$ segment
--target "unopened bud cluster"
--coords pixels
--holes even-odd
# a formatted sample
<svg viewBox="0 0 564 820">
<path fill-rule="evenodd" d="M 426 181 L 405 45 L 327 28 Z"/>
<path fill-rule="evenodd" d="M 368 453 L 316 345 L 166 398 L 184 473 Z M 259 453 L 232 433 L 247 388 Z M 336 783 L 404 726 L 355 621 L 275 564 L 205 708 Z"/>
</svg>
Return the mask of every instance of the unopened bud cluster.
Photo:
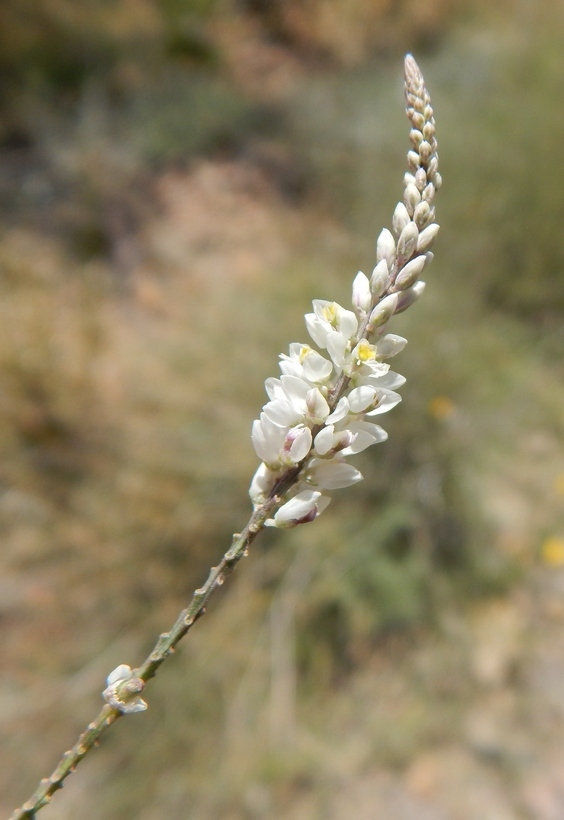
<svg viewBox="0 0 564 820">
<path fill-rule="evenodd" d="M 256 509 L 273 497 L 285 477 L 293 470 L 296 477 L 285 497 L 291 496 L 266 523 L 271 526 L 290 527 L 311 521 L 325 509 L 331 499 L 324 492 L 347 486 L 362 479 L 360 472 L 346 461 L 347 457 L 387 438 L 386 432 L 372 419 L 388 411 L 402 399 L 396 391 L 406 381 L 385 362 L 403 349 L 407 340 L 387 332 L 390 319 L 410 306 L 422 293 L 425 285 L 419 278 L 433 257 L 431 249 L 439 228 L 435 221 L 434 197 L 440 183 L 433 111 L 420 69 L 411 55 L 405 57 L 405 87 L 412 149 L 407 153 L 409 172 L 405 174 L 403 201 L 398 203 L 393 214 L 392 231 L 383 229 L 376 243 L 376 264 L 370 277 L 359 271 L 353 282 L 351 311 L 332 301 L 313 300 L 313 312 L 305 316 L 308 333 L 323 355 L 307 344 L 291 343 L 288 355 L 281 354 L 281 378 L 268 378 L 265 385 L 269 399 L 252 428 L 252 441 L 261 463 L 251 483 L 250 494 Z"/>
</svg>

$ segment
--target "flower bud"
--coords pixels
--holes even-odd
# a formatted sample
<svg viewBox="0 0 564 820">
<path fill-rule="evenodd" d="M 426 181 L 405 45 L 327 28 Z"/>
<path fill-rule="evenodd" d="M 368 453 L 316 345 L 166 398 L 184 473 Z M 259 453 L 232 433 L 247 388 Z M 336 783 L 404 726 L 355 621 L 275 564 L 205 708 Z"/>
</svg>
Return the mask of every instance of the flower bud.
<svg viewBox="0 0 564 820">
<path fill-rule="evenodd" d="M 427 183 L 427 174 L 424 168 L 419 168 L 415 175 L 415 184 L 418 190 L 422 192 L 425 187 Z"/>
<path fill-rule="evenodd" d="M 426 263 L 426 259 L 424 255 L 416 257 L 405 265 L 405 266 L 398 274 L 394 284 L 394 288 L 396 291 L 405 290 L 413 285 L 418 279 L 421 274 Z"/>
<path fill-rule="evenodd" d="M 417 224 L 418 228 L 422 230 L 428 223 L 430 212 L 430 208 L 429 203 L 425 201 L 421 201 L 417 206 L 414 211 L 413 216 L 413 221 Z"/>
<path fill-rule="evenodd" d="M 398 305 L 395 313 L 398 314 L 404 311 L 420 298 L 425 288 L 425 282 L 418 281 L 410 288 L 399 293 Z"/>
<path fill-rule="evenodd" d="M 407 159 L 409 168 L 414 171 L 421 166 L 421 160 L 420 155 L 418 152 L 410 150 L 407 154 Z"/>
<path fill-rule="evenodd" d="M 407 210 L 410 215 L 413 215 L 416 206 L 420 203 L 421 199 L 421 195 L 418 189 L 415 184 L 411 184 L 411 183 L 406 186 L 404 193 L 404 202 Z"/>
<path fill-rule="evenodd" d="M 386 291 L 390 284 L 390 275 L 387 262 L 383 258 L 374 268 L 370 281 L 370 288 L 372 293 L 375 298 L 378 298 Z"/>
<path fill-rule="evenodd" d="M 366 275 L 359 271 L 353 282 L 352 300 L 353 304 L 357 309 L 365 314 L 369 311 L 372 304 L 372 296 L 370 283 Z"/>
<path fill-rule="evenodd" d="M 383 229 L 380 234 L 377 240 L 377 263 L 384 259 L 387 261 L 388 269 L 392 267 L 395 261 L 396 248 L 393 236 L 388 229 Z"/>
<path fill-rule="evenodd" d="M 417 253 L 424 253 L 429 250 L 432 246 L 438 233 L 440 226 L 436 223 L 432 223 L 425 228 L 419 235 L 417 243 Z"/>
<path fill-rule="evenodd" d="M 392 224 L 393 230 L 396 235 L 400 234 L 410 220 L 410 217 L 405 206 L 401 201 L 397 203 L 392 219 Z"/>
<path fill-rule="evenodd" d="M 417 148 L 424 138 L 422 132 L 417 129 L 412 129 L 410 133 L 409 137 L 415 149 Z"/>
<path fill-rule="evenodd" d="M 369 324 L 368 325 L 369 333 L 373 332 L 375 328 L 380 326 L 386 323 L 396 311 L 398 303 L 398 293 L 392 293 L 380 301 L 374 308 L 370 316 Z"/>
<path fill-rule="evenodd" d="M 400 263 L 411 257 L 417 245 L 419 235 L 419 231 L 416 224 L 411 220 L 402 231 L 398 240 L 398 259 Z"/>
<path fill-rule="evenodd" d="M 435 189 L 434 185 L 430 181 L 425 187 L 422 192 L 422 200 L 430 203 L 433 201 L 435 194 Z"/>
</svg>

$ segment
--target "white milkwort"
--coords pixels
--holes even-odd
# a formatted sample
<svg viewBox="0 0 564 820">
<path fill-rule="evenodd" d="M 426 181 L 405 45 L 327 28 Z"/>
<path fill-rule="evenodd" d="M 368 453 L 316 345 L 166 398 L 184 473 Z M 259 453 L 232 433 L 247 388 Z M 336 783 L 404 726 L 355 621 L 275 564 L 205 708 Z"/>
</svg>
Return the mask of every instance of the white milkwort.
<svg viewBox="0 0 564 820">
<path fill-rule="evenodd" d="M 352 285 L 352 310 L 329 300 L 313 300 L 313 312 L 305 315 L 306 329 L 319 351 L 307 344 L 291 343 L 288 355 L 281 354 L 281 378 L 268 378 L 265 385 L 269 399 L 252 428 L 252 442 L 261 463 L 251 483 L 250 495 L 256 509 L 274 498 L 279 508 L 265 523 L 269 526 L 288 528 L 314 520 L 330 502 L 327 492 L 361 481 L 362 475 L 346 458 L 388 438 L 386 433 L 371 417 L 390 411 L 402 398 L 394 391 L 404 383 L 404 378 L 391 370 L 386 361 L 401 351 L 407 340 L 387 331 L 393 316 L 404 311 L 420 297 L 425 287 L 419 276 L 432 260 L 431 248 L 440 228 L 435 220 L 434 197 L 441 185 L 433 111 L 420 69 L 410 54 L 405 57 L 405 88 L 411 147 L 407 154 L 409 171 L 404 175 L 404 194 L 393 213 L 392 230 L 384 228 L 377 238 L 375 266 L 370 277 L 359 271 Z"/>
</svg>

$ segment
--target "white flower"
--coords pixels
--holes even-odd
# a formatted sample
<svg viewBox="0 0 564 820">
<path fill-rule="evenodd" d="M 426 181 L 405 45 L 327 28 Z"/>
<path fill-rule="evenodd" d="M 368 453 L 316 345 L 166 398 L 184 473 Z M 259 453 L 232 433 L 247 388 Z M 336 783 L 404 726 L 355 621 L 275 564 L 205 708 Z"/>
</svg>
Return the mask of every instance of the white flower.
<svg viewBox="0 0 564 820">
<path fill-rule="evenodd" d="M 331 362 L 324 357 L 308 345 L 304 345 L 297 343 L 291 343 L 289 350 L 290 355 L 281 354 L 280 368 L 283 374 L 288 375 L 292 375 L 304 378 L 313 383 L 321 383 L 326 381 L 330 378 L 333 368 Z"/>
<path fill-rule="evenodd" d="M 347 456 L 358 453 L 375 444 L 387 440 L 388 436 L 387 432 L 379 425 L 359 420 L 360 421 L 352 421 L 347 423 L 345 432 L 351 437 L 351 443 L 341 451 L 342 456 Z"/>
<path fill-rule="evenodd" d="M 306 468 L 302 479 L 306 484 L 328 490 L 343 488 L 354 484 L 362 479 L 362 474 L 355 468 L 351 465 L 347 464 L 341 457 L 337 456 L 331 460 L 314 458 L 310 461 Z"/>
<path fill-rule="evenodd" d="M 304 459 L 308 454 L 312 445 L 312 434 L 310 428 L 300 425 L 288 431 L 285 439 L 284 446 L 284 461 L 288 466 L 292 466 Z"/>
<path fill-rule="evenodd" d="M 324 300 L 313 300 L 314 313 L 306 314 L 305 318 L 307 330 L 315 343 L 322 348 L 326 348 L 327 335 L 335 331 L 342 335 L 345 340 L 350 340 L 356 334 L 358 327 L 358 320 L 354 313 L 345 309 L 337 303 Z"/>
<path fill-rule="evenodd" d="M 377 389 L 373 399 L 374 409 L 366 411 L 366 416 L 372 416 L 388 412 L 390 410 L 403 400 L 401 395 L 391 390 L 385 389 Z"/>
<path fill-rule="evenodd" d="M 366 376 L 354 375 L 354 383 L 359 386 L 366 384 L 379 388 L 383 388 L 391 390 L 396 390 L 404 385 L 406 381 L 405 377 L 386 368 L 390 367 L 385 364 L 386 370 L 382 373 L 370 373 Z"/>
<path fill-rule="evenodd" d="M 379 359 L 391 358 L 403 350 L 407 343 L 406 339 L 400 336 L 393 334 L 387 334 L 378 341 L 376 346 L 377 350 L 377 355 Z"/>
<path fill-rule="evenodd" d="M 274 424 L 288 428 L 304 422 L 321 423 L 329 414 L 330 410 L 326 400 L 318 388 L 313 387 L 306 381 L 296 376 L 288 375 L 283 375 L 280 380 L 274 379 L 267 379 L 266 388 L 272 400 L 263 407 L 263 412 Z"/>
<path fill-rule="evenodd" d="M 326 336 L 326 348 L 333 362 L 337 372 L 341 371 L 345 363 L 347 355 L 350 351 L 351 346 L 350 341 L 345 339 L 340 333 L 332 331 Z"/>
<path fill-rule="evenodd" d="M 315 455 L 322 457 L 332 456 L 337 452 L 343 451 L 351 445 L 356 436 L 347 429 L 336 432 L 334 424 L 329 424 L 320 431 L 315 438 L 314 445 Z"/>
<path fill-rule="evenodd" d="M 288 430 L 272 421 L 265 413 L 261 413 L 260 419 L 253 422 L 251 438 L 257 455 L 274 471 L 281 466 L 291 466 L 305 458 L 311 447 L 312 438 L 310 429 L 302 425 L 297 425 Z"/>
<path fill-rule="evenodd" d="M 286 434 L 286 429 L 276 424 L 267 417 L 265 413 L 261 413 L 260 419 L 253 421 L 251 437 L 254 448 L 257 455 L 261 460 L 267 464 L 273 464 L 277 461 L 280 451 L 283 446 Z"/>
<path fill-rule="evenodd" d="M 264 503 L 273 489 L 280 475 L 280 473 L 270 469 L 265 463 L 261 462 L 252 479 L 249 491 L 249 494 L 254 506 L 257 507 Z"/>
<path fill-rule="evenodd" d="M 307 523 L 315 519 L 328 505 L 331 499 L 323 495 L 317 491 L 306 490 L 299 493 L 283 505 L 276 513 L 273 519 L 269 519 L 265 522 L 266 526 L 271 526 L 281 528 L 291 528 L 303 523 Z"/>
<path fill-rule="evenodd" d="M 103 691 L 102 696 L 107 703 L 124 714 L 136 713 L 147 709 L 147 703 L 140 697 L 140 693 L 144 690 L 145 682 L 140 678 L 136 678 L 129 666 L 125 664 L 121 664 L 112 671 L 108 676 L 106 680 L 107 688 Z"/>
</svg>

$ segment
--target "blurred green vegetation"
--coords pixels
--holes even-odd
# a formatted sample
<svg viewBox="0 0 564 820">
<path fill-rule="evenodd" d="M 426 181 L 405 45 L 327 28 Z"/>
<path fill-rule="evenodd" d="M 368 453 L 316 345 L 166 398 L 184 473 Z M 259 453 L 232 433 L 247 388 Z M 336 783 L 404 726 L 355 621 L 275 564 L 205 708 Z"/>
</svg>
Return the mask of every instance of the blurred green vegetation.
<svg viewBox="0 0 564 820">
<path fill-rule="evenodd" d="M 559 166 L 562 3 L 461 3 L 224 0 L 6 1 L 0 7 L 0 267 L 0 522 L 3 545 L 5 682 L 0 689 L 0 717 L 9 741 L 0 779 L 8 810 L 30 790 L 93 712 L 92 695 L 117 663 L 135 663 L 165 628 L 248 515 L 247 486 L 256 463 L 249 440 L 250 422 L 264 402 L 262 385 L 290 340 L 304 339 L 303 314 L 314 297 L 348 301 L 353 271 L 372 268 L 374 237 L 389 220 L 400 191 L 407 136 L 402 112 L 401 55 L 415 50 L 434 98 L 445 185 L 437 204 L 442 230 L 424 301 L 396 323 L 411 343 L 396 365 L 408 378 L 402 405 L 384 421 L 390 441 L 357 459 L 366 481 L 337 496 L 315 527 L 266 536 L 149 694 L 150 712 L 113 733 L 57 798 L 61 818 L 78 816 L 95 794 L 88 817 L 326 817 L 336 781 L 378 765 L 401 770 L 432 744 L 457 742 L 462 707 L 480 688 L 470 671 L 468 612 L 520 590 L 544 536 L 564 526 L 553 478 L 560 473 L 564 436 L 561 350 L 564 307 Z"/>
</svg>

